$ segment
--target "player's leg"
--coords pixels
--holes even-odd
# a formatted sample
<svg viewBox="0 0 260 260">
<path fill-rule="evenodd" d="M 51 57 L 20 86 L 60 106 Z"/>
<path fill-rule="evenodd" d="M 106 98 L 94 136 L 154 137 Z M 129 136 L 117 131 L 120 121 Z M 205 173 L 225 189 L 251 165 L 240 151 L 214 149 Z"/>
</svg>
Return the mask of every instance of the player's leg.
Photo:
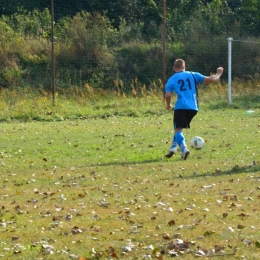
<svg viewBox="0 0 260 260">
<path fill-rule="evenodd" d="M 185 139 L 183 135 L 182 134 L 182 130 L 183 130 L 182 126 L 186 124 L 185 121 L 185 115 L 182 110 L 174 110 L 173 122 L 174 128 L 174 133 L 171 146 L 165 157 L 170 158 L 176 153 L 178 146 L 180 146 L 180 143 L 185 143 Z"/>
<path fill-rule="evenodd" d="M 171 146 L 169 150 L 165 155 L 165 157 L 170 158 L 176 153 L 178 147 L 178 143 L 176 138 L 176 134 L 174 133 Z"/>
<path fill-rule="evenodd" d="M 190 153 L 188 149 L 185 141 L 185 137 L 183 133 L 183 129 L 181 128 L 175 130 L 175 134 L 177 142 L 180 148 L 181 154 L 182 159 L 186 160 Z"/>
<path fill-rule="evenodd" d="M 183 128 L 190 128 L 190 123 L 193 118 L 197 113 L 197 111 L 193 110 L 187 110 L 177 109 L 179 110 L 174 110 L 174 117 L 173 121 L 174 125 L 174 134 L 172 144 L 170 149 L 166 155 L 164 155 L 168 158 L 172 157 L 176 152 L 177 148 L 177 146 L 179 146 L 181 151 L 181 155 L 182 159 L 186 160 L 190 153 L 185 142 L 185 138 L 183 132 Z"/>
<path fill-rule="evenodd" d="M 186 160 L 187 158 L 190 154 L 190 152 L 187 147 L 185 142 L 185 138 L 182 131 L 179 131 L 177 139 L 178 140 L 178 144 L 180 147 L 181 152 L 182 154 L 181 156 L 183 160 Z M 193 110 L 186 110 L 182 112 L 185 118 L 186 124 L 186 128 L 190 128 L 190 123 L 195 115 L 197 114 L 197 111 Z"/>
</svg>

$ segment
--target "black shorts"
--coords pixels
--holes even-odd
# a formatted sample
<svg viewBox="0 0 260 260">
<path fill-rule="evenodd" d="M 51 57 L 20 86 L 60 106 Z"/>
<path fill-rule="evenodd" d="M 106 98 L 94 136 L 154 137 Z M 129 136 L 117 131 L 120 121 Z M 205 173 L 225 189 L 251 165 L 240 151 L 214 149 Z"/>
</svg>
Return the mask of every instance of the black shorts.
<svg viewBox="0 0 260 260">
<path fill-rule="evenodd" d="M 194 110 L 180 109 L 176 109 L 175 111 L 174 109 L 174 114 L 173 121 L 174 129 L 179 128 L 190 128 L 190 123 L 193 118 L 197 113 L 199 111 Z"/>
</svg>

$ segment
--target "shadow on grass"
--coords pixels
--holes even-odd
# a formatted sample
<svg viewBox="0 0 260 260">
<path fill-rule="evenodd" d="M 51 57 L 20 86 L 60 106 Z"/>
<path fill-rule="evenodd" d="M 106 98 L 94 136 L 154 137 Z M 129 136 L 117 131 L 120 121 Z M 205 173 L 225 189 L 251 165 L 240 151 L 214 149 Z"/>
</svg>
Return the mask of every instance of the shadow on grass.
<svg viewBox="0 0 260 260">
<path fill-rule="evenodd" d="M 88 165 L 89 167 L 102 166 L 127 166 L 131 165 L 146 164 L 153 163 L 164 162 L 163 158 L 156 158 L 158 159 L 144 160 L 140 161 L 124 162 L 117 161 L 112 163 L 97 163 Z"/>
<path fill-rule="evenodd" d="M 194 174 L 191 176 L 180 176 L 177 178 L 195 178 L 206 177 L 215 176 L 213 177 L 222 176 L 239 174 L 248 173 L 260 173 L 260 167 L 259 163 L 258 165 L 254 162 L 250 165 L 246 166 L 242 166 L 236 165 L 229 170 L 222 171 L 216 172 L 209 172 L 201 174 Z M 259 177 L 260 179 L 260 174 Z"/>
<path fill-rule="evenodd" d="M 194 174 L 186 176 L 179 175 L 172 178 L 198 178 L 202 177 L 219 176 L 230 175 L 246 173 L 255 173 L 259 172 L 260 173 L 260 165 L 258 161 L 257 164 L 254 160 L 251 165 L 246 166 L 242 166 L 236 165 L 230 169 L 223 171 L 215 172 L 217 171 L 212 172 L 208 172 L 200 174 Z M 161 158 L 147 160 L 131 162 L 118 162 L 108 163 L 92 164 L 88 166 L 92 167 L 99 166 L 103 167 L 110 166 L 126 166 L 143 164 L 156 163 L 161 163 L 168 162 L 162 158 L 164 157 Z M 260 174 L 259 176 L 260 179 Z"/>
</svg>

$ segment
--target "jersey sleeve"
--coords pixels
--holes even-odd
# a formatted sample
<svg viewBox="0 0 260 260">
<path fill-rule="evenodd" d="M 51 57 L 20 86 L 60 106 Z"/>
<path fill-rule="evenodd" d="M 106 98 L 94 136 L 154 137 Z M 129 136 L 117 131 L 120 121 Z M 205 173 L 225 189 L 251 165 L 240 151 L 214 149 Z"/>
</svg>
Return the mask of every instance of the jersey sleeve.
<svg viewBox="0 0 260 260">
<path fill-rule="evenodd" d="M 167 82 L 165 86 L 164 92 L 167 93 L 168 92 L 172 92 L 173 91 L 172 86 L 171 77 Z"/>
<path fill-rule="evenodd" d="M 203 75 L 197 72 L 192 73 L 194 74 L 194 76 L 196 79 L 197 84 L 199 84 L 203 82 L 206 76 Z"/>
</svg>

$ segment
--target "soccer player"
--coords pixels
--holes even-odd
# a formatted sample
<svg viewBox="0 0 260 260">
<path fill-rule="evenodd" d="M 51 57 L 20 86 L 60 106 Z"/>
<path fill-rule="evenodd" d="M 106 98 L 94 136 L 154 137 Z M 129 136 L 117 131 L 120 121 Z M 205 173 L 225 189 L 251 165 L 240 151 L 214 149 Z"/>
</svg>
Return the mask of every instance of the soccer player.
<svg viewBox="0 0 260 260">
<path fill-rule="evenodd" d="M 175 71 L 174 75 L 170 77 L 166 84 L 165 88 L 165 92 L 166 110 L 172 110 L 171 99 L 171 95 L 173 92 L 177 95 L 177 99 L 174 108 L 173 122 L 174 128 L 174 134 L 171 147 L 167 154 L 165 156 L 170 159 L 176 152 L 178 146 L 180 147 L 181 155 L 182 160 L 186 160 L 190 153 L 186 145 L 185 140 L 183 133 L 183 128 L 190 128 L 190 123 L 195 115 L 197 114 L 199 108 L 198 103 L 197 85 L 203 82 L 210 83 L 215 81 L 220 78 L 223 72 L 223 68 L 221 67 L 217 68 L 216 74 L 211 76 L 205 76 L 197 72 L 186 71 L 185 61 L 181 59 L 177 59 L 174 64 L 173 70 Z"/>
</svg>

